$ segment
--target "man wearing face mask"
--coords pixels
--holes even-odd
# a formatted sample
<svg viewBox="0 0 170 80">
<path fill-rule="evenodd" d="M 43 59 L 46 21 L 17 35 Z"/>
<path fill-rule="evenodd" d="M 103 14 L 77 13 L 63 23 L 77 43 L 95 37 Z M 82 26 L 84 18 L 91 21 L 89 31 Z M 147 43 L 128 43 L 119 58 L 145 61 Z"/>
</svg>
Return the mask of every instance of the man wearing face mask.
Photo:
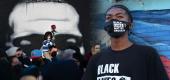
<svg viewBox="0 0 170 80">
<path fill-rule="evenodd" d="M 128 35 L 130 31 L 133 21 L 132 17 L 129 10 L 125 6 L 121 5 L 114 5 L 109 8 L 106 12 L 105 26 L 104 29 L 108 34 L 111 38 L 111 45 L 105 49 L 101 50 L 101 52 L 92 57 L 88 64 L 87 69 L 82 79 L 83 80 L 169 80 L 166 73 L 158 54 L 155 49 L 152 48 L 148 46 L 138 45 L 133 43 L 128 39 Z"/>
</svg>

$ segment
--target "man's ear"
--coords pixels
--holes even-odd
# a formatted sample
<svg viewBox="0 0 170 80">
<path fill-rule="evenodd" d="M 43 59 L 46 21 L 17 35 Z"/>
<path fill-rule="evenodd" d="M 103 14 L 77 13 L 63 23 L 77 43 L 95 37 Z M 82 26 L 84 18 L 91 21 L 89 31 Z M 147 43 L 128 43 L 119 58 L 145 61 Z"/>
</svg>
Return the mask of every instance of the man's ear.
<svg viewBox="0 0 170 80">
<path fill-rule="evenodd" d="M 129 25 L 129 30 L 133 28 L 131 27 L 133 26 L 132 22 L 129 22 L 128 27 Z"/>
</svg>

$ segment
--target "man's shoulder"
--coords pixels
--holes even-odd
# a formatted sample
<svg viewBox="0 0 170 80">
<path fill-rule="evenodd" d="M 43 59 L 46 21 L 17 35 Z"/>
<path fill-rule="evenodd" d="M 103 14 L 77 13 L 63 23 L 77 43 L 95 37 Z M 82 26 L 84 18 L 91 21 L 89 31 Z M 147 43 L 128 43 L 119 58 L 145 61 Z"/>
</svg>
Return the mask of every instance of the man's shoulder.
<svg viewBox="0 0 170 80">
<path fill-rule="evenodd" d="M 152 46 L 144 45 L 134 44 L 135 46 L 135 48 L 137 48 L 141 50 L 150 50 L 148 51 L 152 50 L 155 50 Z"/>
<path fill-rule="evenodd" d="M 157 50 L 151 46 L 145 45 L 134 45 L 136 46 L 135 50 L 138 50 L 136 51 L 144 54 L 147 55 L 153 55 L 158 54 Z"/>
</svg>

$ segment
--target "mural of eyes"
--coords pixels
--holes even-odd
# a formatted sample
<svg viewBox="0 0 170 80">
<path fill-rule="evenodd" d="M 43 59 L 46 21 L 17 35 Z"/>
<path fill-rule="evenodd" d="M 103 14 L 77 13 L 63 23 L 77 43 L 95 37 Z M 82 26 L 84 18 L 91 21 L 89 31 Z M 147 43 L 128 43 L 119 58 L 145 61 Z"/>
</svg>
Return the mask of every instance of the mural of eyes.
<svg viewBox="0 0 170 80">
<path fill-rule="evenodd" d="M 24 52 L 29 53 L 34 49 L 40 49 L 41 45 L 42 47 L 43 35 L 40 35 L 35 34 L 27 36 L 17 38 L 13 40 L 14 47 L 15 46 L 21 47 L 24 51 Z M 60 49 L 64 49 L 70 46 L 74 46 L 81 47 L 83 42 L 82 41 L 81 37 L 73 35 L 67 34 L 60 34 L 55 36 L 55 41 L 54 41 L 57 46 L 59 46 Z"/>
</svg>

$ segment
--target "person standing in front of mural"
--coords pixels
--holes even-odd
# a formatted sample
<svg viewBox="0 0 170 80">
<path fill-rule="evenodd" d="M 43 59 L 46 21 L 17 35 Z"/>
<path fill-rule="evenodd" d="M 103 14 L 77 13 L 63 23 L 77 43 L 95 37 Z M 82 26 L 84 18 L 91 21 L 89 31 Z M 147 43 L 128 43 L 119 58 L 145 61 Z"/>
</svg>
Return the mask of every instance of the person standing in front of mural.
<svg viewBox="0 0 170 80">
<path fill-rule="evenodd" d="M 51 46 L 55 45 L 52 39 L 53 37 L 52 33 L 50 32 L 46 32 L 44 36 L 44 40 L 42 44 L 43 44 L 41 48 L 41 49 L 43 52 L 47 52 L 50 46 Z"/>
<path fill-rule="evenodd" d="M 113 80 L 169 80 L 166 73 L 162 63 L 156 50 L 151 47 L 142 45 L 138 45 L 133 43 L 128 39 L 128 35 L 130 31 L 133 21 L 132 16 L 128 8 L 122 5 L 114 5 L 109 8 L 106 12 L 105 26 L 104 28 L 105 30 L 111 38 L 111 43 L 110 47 L 107 48 L 102 50 L 99 54 L 97 54 L 91 58 L 88 64 L 87 69 L 82 79 L 83 80 L 106 80 L 104 79 Z"/>
</svg>

